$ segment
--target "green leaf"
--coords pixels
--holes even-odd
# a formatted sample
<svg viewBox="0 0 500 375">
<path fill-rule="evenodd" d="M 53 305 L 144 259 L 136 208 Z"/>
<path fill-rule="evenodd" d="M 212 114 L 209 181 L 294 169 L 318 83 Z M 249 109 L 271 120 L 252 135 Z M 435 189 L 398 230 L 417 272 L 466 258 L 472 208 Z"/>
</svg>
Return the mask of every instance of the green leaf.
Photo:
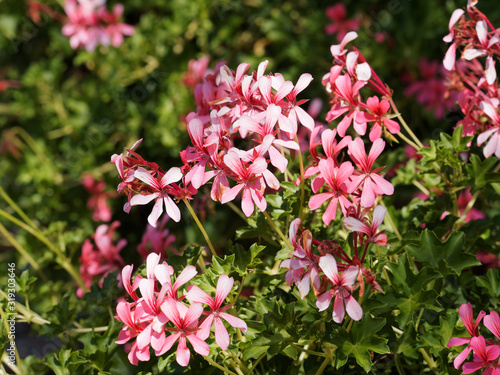
<svg viewBox="0 0 500 375">
<path fill-rule="evenodd" d="M 481 265 L 474 255 L 466 253 L 463 250 L 465 243 L 465 234 L 462 232 L 452 232 L 446 241 L 442 242 L 432 231 L 425 229 L 421 235 L 419 244 L 407 245 L 409 252 L 416 260 L 427 263 L 433 267 L 438 269 L 444 276 L 450 274 L 450 268 L 456 275 L 460 275 L 463 269 Z"/>
<path fill-rule="evenodd" d="M 500 181 L 500 173 L 492 173 L 491 171 L 493 167 L 498 163 L 498 159 L 494 157 L 490 157 L 481 162 L 479 156 L 475 154 L 471 154 L 470 159 L 471 164 L 466 165 L 466 168 L 473 181 L 471 191 L 473 193 L 479 189 L 484 188 L 487 184 L 495 183 Z"/>
<path fill-rule="evenodd" d="M 346 355 L 353 356 L 358 364 L 368 373 L 372 367 L 371 354 L 373 352 L 381 354 L 389 353 L 390 349 L 387 345 L 388 340 L 380 337 L 374 334 L 384 327 L 386 321 L 385 319 L 373 318 L 368 314 L 364 315 L 360 324 L 354 324 L 348 337 L 344 342 L 342 346 L 342 350 Z"/>
<path fill-rule="evenodd" d="M 262 354 L 267 352 L 270 347 L 270 346 L 251 345 L 243 351 L 243 355 L 246 360 L 251 359 L 255 359 L 259 358 Z"/>
</svg>

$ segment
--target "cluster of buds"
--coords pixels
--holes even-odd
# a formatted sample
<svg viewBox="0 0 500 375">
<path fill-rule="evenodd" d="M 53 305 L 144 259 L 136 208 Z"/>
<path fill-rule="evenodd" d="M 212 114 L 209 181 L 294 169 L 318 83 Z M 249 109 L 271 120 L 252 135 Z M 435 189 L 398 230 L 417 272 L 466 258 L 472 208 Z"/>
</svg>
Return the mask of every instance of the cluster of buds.
<svg viewBox="0 0 500 375">
<path fill-rule="evenodd" d="M 115 231 L 120 224 L 117 220 L 109 226 L 104 224 L 99 226 L 93 236 L 96 249 L 88 238 L 83 242 L 81 257 L 79 258 L 80 266 L 80 274 L 88 290 L 94 281 L 99 277 L 99 283 L 101 287 L 105 276 L 114 271 L 122 269 L 125 263 L 119 253 L 127 244 L 126 239 L 120 239 L 115 246 L 112 238 Z M 85 292 L 82 288 L 77 288 L 77 296 L 81 298 Z"/>
<path fill-rule="evenodd" d="M 495 64 L 500 54 L 500 41 L 498 33 L 486 16 L 476 8 L 477 1 L 469 1 L 466 12 L 462 9 L 458 9 L 453 12 L 449 24 L 449 34 L 442 39 L 447 43 L 451 43 L 443 62 L 444 67 L 451 72 L 448 84 L 451 91 L 458 92 L 458 99 L 460 107 L 465 117 L 457 123 L 463 125 L 464 135 L 478 135 L 477 142 L 479 147 L 486 142 L 483 152 L 485 157 L 495 156 L 500 158 L 500 116 L 497 110 L 500 100 Z M 456 51 L 461 48 L 461 59 L 456 62 Z M 477 59 L 485 57 L 484 67 Z"/>
<path fill-rule="evenodd" d="M 120 22 L 124 8 L 122 4 L 115 4 L 111 13 L 105 8 L 106 0 L 67 0 L 64 8 L 67 16 L 67 20 L 62 29 L 62 34 L 70 38 L 70 44 L 73 49 L 83 47 L 88 51 L 94 51 L 98 44 L 105 46 L 112 45 L 115 47 L 121 46 L 125 35 L 131 35 L 135 32 L 133 26 Z"/>
<path fill-rule="evenodd" d="M 224 351 L 228 348 L 230 341 L 229 334 L 222 321 L 223 320 L 246 333 L 247 325 L 243 320 L 226 312 L 232 305 L 221 306 L 231 290 L 235 281 L 226 275 L 221 275 L 217 282 L 215 298 L 211 297 L 197 286 L 191 285 L 187 288 L 187 294 L 180 294 L 182 286 L 189 282 L 197 273 L 194 266 L 186 266 L 172 284 L 174 269 L 165 262 L 160 263 L 160 258 L 158 254 L 153 253 L 148 256 L 146 263 L 146 278 L 138 275 L 131 281 L 133 267 L 131 265 L 123 267 L 122 274 L 123 283 L 127 292 L 133 301 L 129 302 L 123 300 L 118 303 L 116 319 L 124 324 L 116 343 L 123 344 L 135 338 L 128 356 L 131 363 L 137 365 L 139 361 L 149 361 L 151 347 L 156 356 L 161 356 L 170 350 L 177 341 L 176 361 L 182 366 L 188 366 L 190 358 L 190 351 L 187 346 L 188 340 L 195 352 L 205 356 L 209 355 L 210 349 L 206 341 L 209 336 L 213 325 L 216 344 Z M 185 300 L 191 301 L 189 305 L 185 304 Z"/>
<path fill-rule="evenodd" d="M 462 374 L 469 374 L 479 370 L 484 370 L 483 374 L 495 375 L 500 374 L 500 317 L 498 313 L 493 311 L 488 315 L 483 311 L 481 311 L 474 322 L 473 316 L 473 310 L 470 302 L 460 306 L 459 310 L 459 315 L 470 337 L 454 337 L 450 339 L 447 346 L 451 347 L 467 345 L 458 356 L 454 359 L 454 365 L 457 370 L 462 366 Z M 485 327 L 494 335 L 496 339 L 487 339 L 482 335 L 479 334 L 479 324 L 483 321 Z M 469 362 L 463 363 L 468 357 L 471 352 L 473 352 L 473 361 Z"/>
</svg>

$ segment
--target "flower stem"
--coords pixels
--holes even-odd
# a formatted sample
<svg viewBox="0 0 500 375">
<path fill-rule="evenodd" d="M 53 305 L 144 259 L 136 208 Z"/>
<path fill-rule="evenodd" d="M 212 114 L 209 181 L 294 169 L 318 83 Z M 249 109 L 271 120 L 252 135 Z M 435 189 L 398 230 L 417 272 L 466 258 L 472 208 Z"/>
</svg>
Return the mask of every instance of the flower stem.
<svg viewBox="0 0 500 375">
<path fill-rule="evenodd" d="M 399 241 L 403 240 L 402 239 L 402 237 L 393 220 L 390 214 L 389 210 L 387 210 L 385 218 L 386 218 L 389 224 L 390 225 Z M 387 208 L 383 202 L 381 202 L 382 206 L 385 208 Z"/>
<path fill-rule="evenodd" d="M 430 197 L 430 193 L 428 189 L 424 187 L 421 183 L 415 180 L 413 181 L 413 185 L 417 187 L 419 190 L 429 197 Z"/>
<path fill-rule="evenodd" d="M 97 332 L 105 332 L 108 328 L 108 326 L 100 326 L 102 327 L 83 328 L 77 328 L 67 331 L 70 333 L 78 333 Z"/>
<path fill-rule="evenodd" d="M 297 345 L 292 343 L 290 345 L 298 350 L 308 354 L 314 355 L 320 357 L 324 357 L 328 356 L 324 353 L 310 350 L 301 347 Z"/>
<path fill-rule="evenodd" d="M 0 231 L 3 235 L 21 255 L 24 259 L 25 258 L 42 279 L 45 282 L 49 285 L 49 280 L 41 269 L 38 264 L 32 257 L 17 241 L 7 230 L 0 222 Z"/>
<path fill-rule="evenodd" d="M 73 266 L 69 260 L 61 251 L 61 250 L 54 246 L 46 236 L 37 228 L 33 228 L 16 218 L 4 211 L 5 210 L 0 209 L 0 216 L 4 217 L 13 223 L 24 229 L 42 242 L 51 250 L 57 255 L 56 260 L 72 277 L 79 286 L 86 292 L 88 292 L 88 289 L 77 270 Z"/>
<path fill-rule="evenodd" d="M 290 241 L 282 232 L 277 226 L 274 221 L 269 214 L 265 211 L 263 211 L 263 213 L 266 218 L 271 226 L 279 236 L 285 243 L 285 245 L 289 247 L 293 252 L 294 248 Z"/>
<path fill-rule="evenodd" d="M 248 219 L 242 211 L 242 210 L 238 208 L 235 204 L 231 202 L 227 202 L 226 204 L 237 214 L 247 223 L 248 223 Z"/>
<path fill-rule="evenodd" d="M 332 359 L 334 355 L 334 354 L 329 345 L 327 343 L 324 344 L 325 348 L 325 351 L 326 355 L 325 359 L 316 373 L 316 375 L 321 375 Z"/>
<path fill-rule="evenodd" d="M 213 366 L 226 373 L 232 375 L 237 375 L 237 374 L 218 364 L 209 358 L 209 357 L 206 356 L 202 357 Z"/>
<path fill-rule="evenodd" d="M 420 147 L 409 139 L 403 134 L 400 131 L 397 135 L 402 139 L 408 144 L 414 148 L 418 151 L 420 148 Z"/>
<path fill-rule="evenodd" d="M 31 220 L 19 207 L 10 197 L 0 185 L 0 194 L 7 202 L 19 215 L 26 223 L 27 224 L 34 228 L 35 227 L 32 221 Z"/>
<path fill-rule="evenodd" d="M 17 345 L 14 345 L 14 348 L 17 366 L 11 367 L 13 366 L 8 366 L 17 374 L 24 375 L 22 365 L 20 361 L 20 357 L 18 352 Z M 4 313 L 3 307 L 0 307 L 0 316 L 4 323 L 4 327 L 6 331 L 6 336 L 10 330 L 7 322 L 8 322 L 7 318 L 6 313 Z M 5 295 L 3 291 L 1 292 Z M 2 356 L 2 360 L 3 362 L 3 358 Z"/>
<path fill-rule="evenodd" d="M 31 322 L 39 325 L 50 324 L 51 324 L 51 322 L 44 319 L 38 314 L 31 310 L 29 310 L 23 305 L 19 302 L 16 301 L 15 304 L 16 311 L 23 316 L 26 320 L 26 322 L 31 323 Z M 8 300 L 8 296 L 1 289 L 0 292 L 0 296 Z"/>
<path fill-rule="evenodd" d="M 182 198 L 187 207 L 190 213 L 197 225 L 205 239 L 211 251 L 213 256 L 217 255 L 217 252 L 216 252 L 208 235 L 198 217 L 194 211 L 188 200 L 186 198 Z"/>
<path fill-rule="evenodd" d="M 396 115 L 396 116 L 402 125 L 408 133 L 418 147 L 415 148 L 418 150 L 424 146 L 412 131 L 404 119 L 401 115 L 394 102 L 391 96 L 389 100 L 392 107 Z"/>
<path fill-rule="evenodd" d="M 437 366 L 435 362 L 426 351 L 424 348 L 419 348 L 418 350 L 422 355 L 424 359 L 427 363 L 430 369 L 436 374 L 440 373 L 439 372 L 437 368 Z"/>
</svg>

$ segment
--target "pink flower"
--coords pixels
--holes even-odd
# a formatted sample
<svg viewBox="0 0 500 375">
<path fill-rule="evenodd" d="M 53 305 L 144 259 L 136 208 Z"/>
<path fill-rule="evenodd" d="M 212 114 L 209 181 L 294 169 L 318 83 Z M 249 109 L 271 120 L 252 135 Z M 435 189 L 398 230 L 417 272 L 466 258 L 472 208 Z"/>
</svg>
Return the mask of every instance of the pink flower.
<svg viewBox="0 0 500 375">
<path fill-rule="evenodd" d="M 455 42 L 455 33 L 454 26 L 462 16 L 464 14 L 464 10 L 460 9 L 456 9 L 453 13 L 450 19 L 449 24 L 449 29 L 450 33 L 443 38 L 443 42 L 444 41 L 448 43 L 452 43 L 447 52 L 443 61 L 443 64 L 446 69 L 450 71 L 454 68 L 456 58 L 456 54 L 457 42 Z"/>
<path fill-rule="evenodd" d="M 210 61 L 210 56 L 202 56 L 199 60 L 191 59 L 188 63 L 188 71 L 183 74 L 182 81 L 186 86 L 194 88 L 198 84 L 203 82 L 203 79 L 207 71 L 208 65 Z"/>
<path fill-rule="evenodd" d="M 351 192 L 349 179 L 354 171 L 353 165 L 349 162 L 344 162 L 338 168 L 336 167 L 333 158 L 321 159 L 318 166 L 322 177 L 326 183 L 328 192 L 317 194 L 311 197 L 309 203 L 309 208 L 312 210 L 319 208 L 324 202 L 330 199 L 328 206 L 322 217 L 323 222 L 327 225 L 336 217 L 337 205 L 339 203 L 343 213 L 345 216 L 347 208 L 351 206 L 351 202 L 347 198 Z"/>
<path fill-rule="evenodd" d="M 180 221 L 180 210 L 169 195 L 169 185 L 180 180 L 182 177 L 182 173 L 180 169 L 176 167 L 170 168 L 161 179 L 153 177 L 148 171 L 141 167 L 140 167 L 134 172 L 134 177 L 142 181 L 148 185 L 153 189 L 153 192 L 149 194 L 140 194 L 133 196 L 130 202 L 130 206 L 139 205 L 144 205 L 155 199 L 156 201 L 152 211 L 148 218 L 148 221 L 151 226 L 156 227 L 157 221 L 163 211 L 163 202 L 165 205 L 167 214 L 176 222 Z"/>
<path fill-rule="evenodd" d="M 360 112 L 360 118 L 362 118 L 367 122 L 374 122 L 370 131 L 369 136 L 370 141 L 374 142 L 375 140 L 380 138 L 382 131 L 384 127 L 392 134 L 396 134 L 400 131 L 400 127 L 398 123 L 393 120 L 388 118 L 387 113 L 389 111 L 390 107 L 389 101 L 386 99 L 379 100 L 378 96 L 374 96 L 367 99 L 366 104 L 366 108 L 371 112 Z"/>
<path fill-rule="evenodd" d="M 483 150 L 483 155 L 487 158 L 494 154 L 496 157 L 500 158 L 500 116 L 495 108 L 498 108 L 499 102 L 498 98 L 492 98 L 492 99 L 485 101 L 480 102 L 480 107 L 484 112 L 492 121 L 493 126 L 479 135 L 477 139 L 478 146 L 480 146 L 489 139 L 489 140 Z"/>
<path fill-rule="evenodd" d="M 346 10 L 345 6 L 341 3 L 337 3 L 326 9 L 326 14 L 328 18 L 334 22 L 326 26 L 325 30 L 326 34 L 330 35 L 336 33 L 337 33 L 337 38 L 340 42 L 343 39 L 347 32 L 354 31 L 359 29 L 359 23 L 358 19 L 346 19 Z"/>
<path fill-rule="evenodd" d="M 80 266 L 80 273 L 85 285 L 89 288 L 96 277 L 100 276 L 99 284 L 102 286 L 105 276 L 111 272 L 119 269 L 125 265 L 124 261 L 119 254 L 122 249 L 126 246 L 127 241 L 124 239 L 119 240 L 115 246 L 111 240 L 115 230 L 120 224 L 117 220 L 109 226 L 104 224 L 99 226 L 95 231 L 94 240 L 97 251 L 88 238 L 83 244 L 81 257 L 79 258 Z M 84 293 L 83 288 L 78 288 L 77 295 L 80 299 Z"/>
<path fill-rule="evenodd" d="M 156 356 L 161 356 L 171 348 L 174 343 L 178 341 L 176 360 L 178 364 L 185 367 L 189 364 L 190 356 L 190 352 L 186 345 L 189 340 L 194 350 L 201 355 L 206 356 L 211 352 L 208 344 L 197 335 L 198 330 L 199 318 L 203 312 L 203 308 L 201 304 L 195 303 L 188 308 L 183 304 L 178 302 L 171 298 L 167 298 L 165 302 L 160 306 L 162 310 L 168 318 L 175 326 L 174 328 L 166 328 L 173 333 L 166 338 L 162 347 Z"/>
<path fill-rule="evenodd" d="M 286 275 L 286 280 L 290 287 L 294 281 L 298 289 L 302 299 L 306 297 L 310 290 L 311 283 L 312 283 L 315 295 L 319 294 L 319 290 L 321 286 L 321 280 L 319 276 L 319 261 L 320 257 L 314 254 L 312 250 L 312 233 L 308 230 L 304 231 L 301 237 L 301 244 L 297 240 L 297 231 L 301 221 L 300 219 L 296 219 L 290 224 L 289 235 L 293 247 L 294 245 L 293 258 L 284 260 L 279 267 L 289 269 Z"/>
<path fill-rule="evenodd" d="M 207 315 L 203 320 L 199 327 L 198 337 L 204 340 L 209 336 L 212 325 L 214 325 L 215 337 L 216 342 L 222 350 L 226 350 L 229 346 L 230 338 L 228 333 L 221 319 L 226 321 L 232 326 L 236 328 L 240 328 L 245 334 L 247 330 L 247 325 L 243 320 L 225 312 L 233 305 L 228 305 L 221 308 L 222 304 L 231 290 L 234 282 L 234 278 L 230 278 L 223 273 L 218 280 L 216 289 L 215 300 L 197 286 L 190 286 L 186 295 L 187 300 L 194 302 L 204 303 L 210 307 L 210 312 L 206 313 Z"/>
<path fill-rule="evenodd" d="M 133 26 L 123 23 L 118 22 L 122 16 L 124 8 L 122 4 L 115 4 L 113 8 L 113 12 L 111 13 L 106 12 L 105 16 L 102 18 L 109 23 L 105 28 L 106 37 L 105 38 L 110 41 L 113 46 L 117 48 L 122 44 L 125 36 L 129 36 L 134 34 L 135 30 Z M 102 45 L 107 45 L 106 40 Z"/>
<path fill-rule="evenodd" d="M 463 323 L 469 334 L 473 337 L 479 336 L 478 329 L 479 324 L 483 318 L 487 314 L 483 311 L 481 311 L 475 321 L 473 321 L 473 312 L 471 302 L 461 305 L 459 309 L 459 315 Z M 455 358 L 454 363 L 455 368 L 458 369 L 467 357 L 473 348 L 470 344 L 471 342 L 471 337 L 454 337 L 449 340 L 447 346 L 449 347 L 460 346 L 466 344 L 468 344 L 466 348 Z"/>
<path fill-rule="evenodd" d="M 364 144 L 361 138 L 356 138 L 348 145 L 349 153 L 354 162 L 360 171 L 355 171 L 351 178 L 352 182 L 350 189 L 353 191 L 362 185 L 361 200 L 361 204 L 365 207 L 371 207 L 375 201 L 376 195 L 391 195 L 395 192 L 393 185 L 378 174 L 380 167 L 372 171 L 372 167 L 375 162 L 377 157 L 381 154 L 385 146 L 385 142 L 380 138 L 375 140 L 368 155 L 366 155 Z"/>
<path fill-rule="evenodd" d="M 366 234 L 368 243 L 375 243 L 381 246 L 385 246 L 387 242 L 387 236 L 383 232 L 385 231 L 379 231 L 379 228 L 383 221 L 386 213 L 387 209 L 382 206 L 377 206 L 374 210 L 372 223 L 369 225 L 365 220 L 361 221 L 353 217 L 348 217 L 344 218 L 343 223 L 345 228 L 352 231 L 356 232 L 360 232 Z"/>
<path fill-rule="evenodd" d="M 362 308 L 352 295 L 353 287 L 359 271 L 357 267 L 351 266 L 341 274 L 338 273 L 337 266 L 335 259 L 332 255 L 328 254 L 320 258 L 319 265 L 321 269 L 331 282 L 331 289 L 320 295 L 317 300 L 316 305 L 320 312 L 328 308 L 333 297 L 335 297 L 332 318 L 337 324 L 342 322 L 346 311 L 353 320 L 358 321 L 362 318 L 363 312 Z"/>
<path fill-rule="evenodd" d="M 226 203 L 233 200 L 243 189 L 242 201 L 241 206 L 243 211 L 247 217 L 251 216 L 254 210 L 254 202 L 261 211 L 266 211 L 267 204 L 263 195 L 265 188 L 264 181 L 262 175 L 267 169 L 267 162 L 263 157 L 256 158 L 250 166 L 244 165 L 236 151 L 232 151 L 227 153 L 224 157 L 224 163 L 235 173 L 238 184 L 232 188 L 225 190 L 222 196 L 221 203 Z"/>
<path fill-rule="evenodd" d="M 91 210 L 93 210 L 93 221 L 110 221 L 112 216 L 111 210 L 107 202 L 109 198 L 115 195 L 111 192 L 105 192 L 106 186 L 105 181 L 96 181 L 92 176 L 88 175 L 83 178 L 82 183 L 84 187 L 92 196 L 87 202 L 87 207 Z"/>
<path fill-rule="evenodd" d="M 167 253 L 169 250 L 175 254 L 179 255 L 179 253 L 172 245 L 175 240 L 175 235 L 171 234 L 168 229 L 164 229 L 168 220 L 168 216 L 164 216 L 159 226 L 155 228 L 148 224 L 146 231 L 143 235 L 141 242 L 137 247 L 138 252 L 145 258 L 151 253 L 153 252 L 165 258 L 168 258 Z"/>
<path fill-rule="evenodd" d="M 500 367 L 498 362 L 498 358 L 500 355 L 500 346 L 495 345 L 486 347 L 486 342 L 483 336 L 476 336 L 471 339 L 470 345 L 474 352 L 474 361 L 465 363 L 462 367 L 463 374 L 470 374 L 480 369 L 485 370 L 482 375 L 500 375 Z"/>
<path fill-rule="evenodd" d="M 485 316 L 483 322 L 484 326 L 486 326 L 490 331 L 492 333 L 498 338 L 496 339 L 500 339 L 500 318 L 499 314 L 495 311 L 492 311 L 490 314 Z"/>
</svg>

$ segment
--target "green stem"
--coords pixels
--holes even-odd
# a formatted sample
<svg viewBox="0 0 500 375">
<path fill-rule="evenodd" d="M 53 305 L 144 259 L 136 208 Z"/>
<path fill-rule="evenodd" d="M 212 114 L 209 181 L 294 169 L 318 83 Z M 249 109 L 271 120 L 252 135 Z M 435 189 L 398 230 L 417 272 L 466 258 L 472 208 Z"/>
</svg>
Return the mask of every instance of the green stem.
<svg viewBox="0 0 500 375">
<path fill-rule="evenodd" d="M 39 325 L 50 324 L 52 324 L 48 321 L 44 319 L 38 314 L 31 310 L 29 310 L 23 305 L 19 302 L 16 301 L 15 304 L 16 311 L 20 313 L 26 320 L 29 323 L 34 323 Z M 0 296 L 6 299 L 7 300 L 9 299 L 6 293 L 1 290 L 0 291 Z"/>
<path fill-rule="evenodd" d="M 293 252 L 294 248 L 290 241 L 282 232 L 277 226 L 274 221 L 269 214 L 265 211 L 263 211 L 263 213 L 266 218 L 271 226 L 278 235 L 284 242 L 286 246 L 288 246 Z"/>
<path fill-rule="evenodd" d="M 39 229 L 31 227 L 1 209 L 0 210 L 0 216 L 4 217 L 13 223 L 24 229 L 42 242 L 51 250 L 57 255 L 56 260 L 73 278 L 78 285 L 86 292 L 88 292 L 88 289 L 81 278 L 80 274 L 78 272 L 73 266 L 67 257 L 48 240 Z"/>
<path fill-rule="evenodd" d="M 389 98 L 390 103 L 396 115 L 396 116 L 404 128 L 410 136 L 414 141 L 418 147 L 416 147 L 417 151 L 424 146 L 412 131 L 404 119 L 401 115 L 394 102 L 392 98 L 393 97 Z"/>
<path fill-rule="evenodd" d="M 402 237 L 399 231 L 395 225 L 394 221 L 393 221 L 391 216 L 389 210 L 387 210 L 385 218 L 388 222 L 399 241 L 403 240 L 402 239 Z M 383 202 L 381 201 L 382 206 L 385 208 L 387 208 Z"/>
<path fill-rule="evenodd" d="M 418 151 L 420 149 L 417 144 L 416 144 L 406 137 L 403 133 L 400 132 L 396 134 L 408 144 L 414 148 Z"/>
<path fill-rule="evenodd" d="M 17 345 L 15 345 L 14 348 L 17 366 L 12 367 L 7 364 L 8 367 L 12 369 L 17 374 L 24 375 L 23 369 L 21 363 L 21 359 L 18 352 Z M 9 331 L 10 332 L 9 326 L 7 321 L 7 317 L 3 310 L 3 307 L 0 307 L 0 316 L 2 319 L 4 323 L 4 327 L 6 331 L 7 336 Z M 3 291 L 1 292 L 5 295 Z M 20 371 L 15 371 L 15 370 L 19 370 Z M 2 356 L 2 360 L 3 362 L 3 358 Z"/>
<path fill-rule="evenodd" d="M 7 202 L 19 215 L 27 224 L 34 228 L 35 228 L 35 226 L 31 220 L 19 207 L 10 197 L 0 185 L 0 194 Z"/>
<path fill-rule="evenodd" d="M 424 359 L 427 363 L 430 369 L 436 374 L 440 373 L 439 372 L 437 366 L 435 362 L 426 351 L 424 348 L 419 348 L 418 350 L 422 355 Z"/>
<path fill-rule="evenodd" d="M 267 352 L 264 353 L 259 356 L 259 357 L 252 365 L 249 369 L 249 374 L 252 374 L 257 365 L 259 364 L 262 359 L 266 356 Z"/>
<path fill-rule="evenodd" d="M 247 223 L 248 223 L 248 219 L 244 213 L 243 213 L 241 209 L 238 208 L 235 204 L 231 202 L 227 202 L 226 204 L 237 214 Z"/>
<path fill-rule="evenodd" d="M 334 355 L 334 354 L 331 349 L 327 343 L 325 343 L 325 348 L 326 356 L 323 362 L 320 367 L 316 373 L 316 375 L 321 375 L 332 359 Z"/>
<path fill-rule="evenodd" d="M 382 271 L 386 280 L 387 284 L 390 286 L 391 286 L 391 282 L 389 276 L 385 267 L 386 266 L 382 266 Z M 382 253 L 381 255 L 380 249 L 378 244 L 376 244 L 376 248 L 377 254 L 379 257 L 380 258 L 382 258 Z"/>
<path fill-rule="evenodd" d="M 211 251 L 213 256 L 217 255 L 217 253 L 214 248 L 210 239 L 202 224 L 198 218 L 192 207 L 189 202 L 186 198 L 182 198 L 187 207 L 191 215 L 195 221 L 209 247 Z"/>
<path fill-rule="evenodd" d="M 38 264 L 24 248 L 17 241 L 7 230 L 0 222 L 0 231 L 3 235 L 21 255 L 24 259 L 25 258 L 28 262 L 43 280 L 45 282 L 49 285 L 49 281 L 41 269 Z"/>
<path fill-rule="evenodd" d="M 226 373 L 232 375 L 237 375 L 237 374 L 218 364 L 209 358 L 209 357 L 206 356 L 202 357 L 213 366 Z"/>
<path fill-rule="evenodd" d="M 246 375 L 243 372 L 235 362 L 232 358 L 227 358 L 228 361 L 232 366 L 238 375 Z"/>
<path fill-rule="evenodd" d="M 100 326 L 102 327 L 86 328 L 76 328 L 68 331 L 68 333 L 78 333 L 97 332 L 105 332 L 108 328 L 108 326 Z"/>
<path fill-rule="evenodd" d="M 301 347 L 293 343 L 289 345 L 305 353 L 313 355 L 320 357 L 327 357 L 327 355 L 325 353 L 309 350 Z"/>
<path fill-rule="evenodd" d="M 422 192 L 429 197 L 430 197 L 430 193 L 428 189 L 426 188 L 419 182 L 415 180 L 413 182 L 414 187 L 415 186 Z"/>
</svg>

